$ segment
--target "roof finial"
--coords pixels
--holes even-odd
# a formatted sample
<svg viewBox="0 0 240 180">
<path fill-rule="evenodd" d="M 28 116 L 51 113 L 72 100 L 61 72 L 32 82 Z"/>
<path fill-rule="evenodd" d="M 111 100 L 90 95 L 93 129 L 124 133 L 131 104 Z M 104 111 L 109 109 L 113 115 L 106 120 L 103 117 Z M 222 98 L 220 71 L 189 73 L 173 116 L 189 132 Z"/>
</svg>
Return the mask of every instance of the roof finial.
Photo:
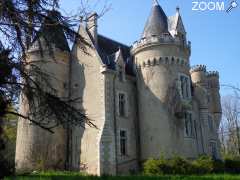
<svg viewBox="0 0 240 180">
<path fill-rule="evenodd" d="M 158 0 L 153 0 L 153 6 L 158 6 L 159 5 Z"/>
<path fill-rule="evenodd" d="M 180 7 L 178 5 L 176 8 L 177 13 L 178 12 L 180 11 Z"/>
</svg>

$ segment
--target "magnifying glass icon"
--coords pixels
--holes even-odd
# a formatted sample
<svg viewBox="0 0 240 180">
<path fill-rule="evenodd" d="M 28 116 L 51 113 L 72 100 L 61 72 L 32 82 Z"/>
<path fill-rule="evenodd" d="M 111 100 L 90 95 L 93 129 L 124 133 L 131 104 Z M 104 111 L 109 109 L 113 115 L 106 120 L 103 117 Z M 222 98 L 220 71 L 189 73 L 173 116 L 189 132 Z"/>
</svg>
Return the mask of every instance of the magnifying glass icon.
<svg viewBox="0 0 240 180">
<path fill-rule="evenodd" d="M 235 9 L 238 5 L 237 1 L 235 0 L 231 2 L 230 5 L 230 6 L 226 11 L 228 14 L 234 7 Z"/>
</svg>

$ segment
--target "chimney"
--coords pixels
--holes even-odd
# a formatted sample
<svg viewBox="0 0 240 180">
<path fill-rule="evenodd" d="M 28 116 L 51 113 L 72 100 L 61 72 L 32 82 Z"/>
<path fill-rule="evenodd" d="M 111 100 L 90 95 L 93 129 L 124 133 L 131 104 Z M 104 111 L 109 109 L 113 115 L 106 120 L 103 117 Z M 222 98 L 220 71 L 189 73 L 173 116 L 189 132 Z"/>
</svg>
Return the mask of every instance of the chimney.
<svg viewBox="0 0 240 180">
<path fill-rule="evenodd" d="M 87 19 L 87 22 L 86 27 L 88 31 L 90 34 L 95 46 L 97 46 L 97 38 L 98 34 L 97 29 L 98 25 L 97 24 L 98 14 L 96 12 L 92 13 Z"/>
</svg>

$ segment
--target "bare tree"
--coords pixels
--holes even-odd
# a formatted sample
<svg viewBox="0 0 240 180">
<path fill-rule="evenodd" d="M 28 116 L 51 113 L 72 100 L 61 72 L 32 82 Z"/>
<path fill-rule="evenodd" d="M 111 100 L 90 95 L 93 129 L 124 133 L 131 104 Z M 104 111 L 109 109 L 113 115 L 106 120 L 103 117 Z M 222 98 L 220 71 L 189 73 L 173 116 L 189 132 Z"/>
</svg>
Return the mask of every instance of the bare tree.
<svg viewBox="0 0 240 180">
<path fill-rule="evenodd" d="M 220 132 L 219 130 L 221 145 L 222 143 L 222 151 L 227 154 L 236 155 L 240 155 L 240 131 L 239 127 L 240 123 L 240 97 L 239 99 L 240 90 L 239 88 L 232 86 L 227 85 L 229 86 L 224 86 L 227 87 L 233 90 L 233 91 L 232 95 L 226 96 L 222 98 L 222 102 L 223 116 L 220 126 Z"/>
</svg>

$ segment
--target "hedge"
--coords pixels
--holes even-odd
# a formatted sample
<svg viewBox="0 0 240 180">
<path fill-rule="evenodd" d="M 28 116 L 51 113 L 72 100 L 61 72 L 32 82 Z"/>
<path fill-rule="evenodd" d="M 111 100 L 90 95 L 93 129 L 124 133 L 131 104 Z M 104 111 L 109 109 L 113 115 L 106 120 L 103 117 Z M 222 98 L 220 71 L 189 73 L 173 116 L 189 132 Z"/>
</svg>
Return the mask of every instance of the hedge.
<svg viewBox="0 0 240 180">
<path fill-rule="evenodd" d="M 157 159 L 150 159 L 146 161 L 143 165 L 143 173 L 146 175 L 191 175 L 195 174 L 200 175 L 215 173 L 240 173 L 240 160 L 235 158 L 233 159 L 226 159 L 222 161 L 220 160 L 213 160 L 211 157 L 207 156 L 200 156 L 198 159 L 194 160 L 188 160 L 182 157 L 177 156 L 170 159 L 163 159 L 165 158 Z"/>
</svg>

